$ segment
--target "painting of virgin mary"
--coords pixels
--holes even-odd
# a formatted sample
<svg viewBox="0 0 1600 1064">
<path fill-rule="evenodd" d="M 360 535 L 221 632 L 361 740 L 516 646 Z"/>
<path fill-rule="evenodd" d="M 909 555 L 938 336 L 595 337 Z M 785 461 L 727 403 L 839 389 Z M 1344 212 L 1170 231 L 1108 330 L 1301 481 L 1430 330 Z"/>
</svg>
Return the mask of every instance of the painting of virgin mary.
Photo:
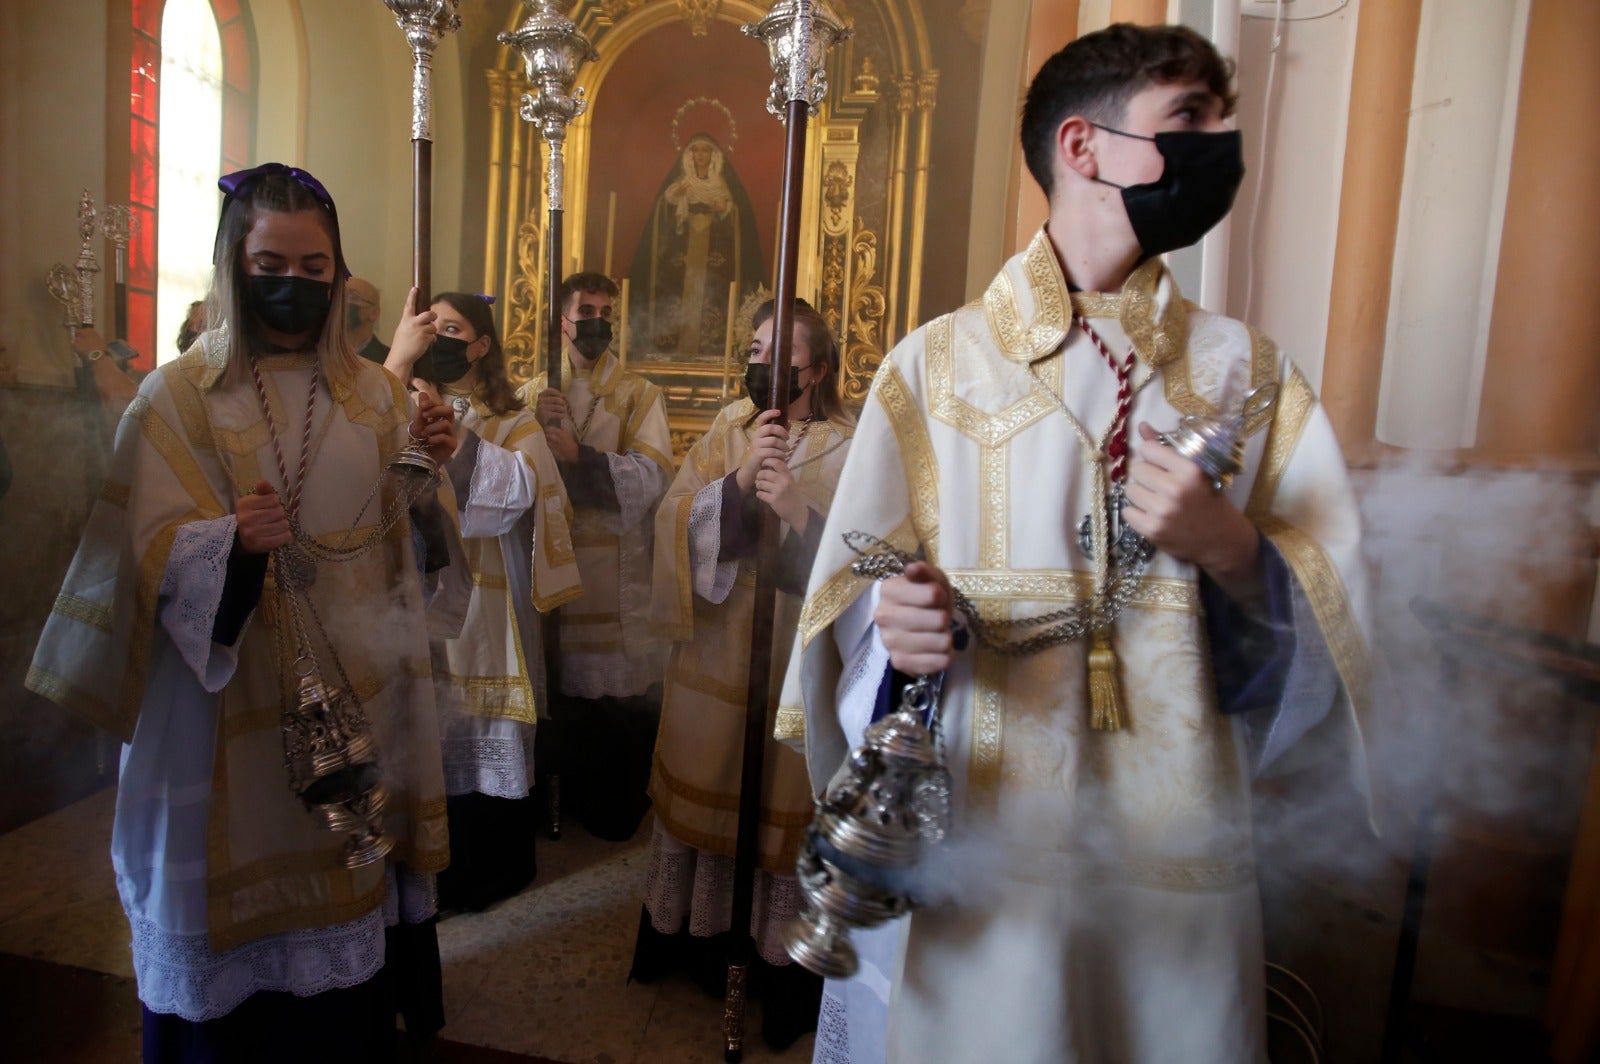
<svg viewBox="0 0 1600 1064">
<path fill-rule="evenodd" d="M 629 277 L 635 301 L 630 327 L 652 353 L 673 354 L 682 358 L 721 357 L 726 341 L 729 284 L 738 282 L 740 300 L 762 283 L 766 268 L 750 200 L 716 138 L 703 131 L 691 137 L 661 185 L 635 253 Z"/>
</svg>

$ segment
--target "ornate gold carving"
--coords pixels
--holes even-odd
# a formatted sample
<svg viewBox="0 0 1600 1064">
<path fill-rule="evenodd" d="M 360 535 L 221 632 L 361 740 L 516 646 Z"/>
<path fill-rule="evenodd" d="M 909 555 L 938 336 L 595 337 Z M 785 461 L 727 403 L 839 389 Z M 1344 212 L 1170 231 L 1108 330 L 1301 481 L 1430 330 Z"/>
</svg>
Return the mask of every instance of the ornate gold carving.
<svg viewBox="0 0 1600 1064">
<path fill-rule="evenodd" d="M 684 19 L 689 22 L 692 36 L 703 36 L 707 34 L 709 21 L 714 18 L 721 4 L 721 0 L 676 0 Z"/>
<path fill-rule="evenodd" d="M 509 284 L 508 311 L 508 326 L 503 344 L 509 375 L 514 385 L 521 385 L 531 380 L 540 367 L 539 351 L 543 345 L 542 293 L 542 227 L 536 210 L 530 210 L 516 231 L 516 271 Z"/>
<path fill-rule="evenodd" d="M 914 109 L 917 103 L 917 79 L 913 74 L 907 73 L 898 78 L 895 82 L 895 105 L 898 112 L 903 113 L 908 113 Z"/>
<path fill-rule="evenodd" d="M 917 81 L 916 107 L 921 110 L 930 111 L 936 106 L 937 87 L 939 80 L 939 72 L 935 70 L 930 70 L 923 73 Z"/>
<path fill-rule="evenodd" d="M 883 333 L 887 302 L 884 287 L 875 281 L 877 269 L 878 236 L 858 216 L 852 243 L 853 265 L 849 296 L 848 336 L 844 339 L 842 393 L 846 401 L 854 403 L 864 399 L 874 376 L 885 355 Z"/>
<path fill-rule="evenodd" d="M 674 464 L 679 466 L 689 451 L 704 434 L 704 430 L 673 430 L 671 436 Z"/>
<path fill-rule="evenodd" d="M 860 96 L 877 96 L 880 82 L 871 56 L 863 56 L 859 71 L 854 79 L 853 94 Z"/>
<path fill-rule="evenodd" d="M 855 179 L 843 161 L 835 160 L 828 164 L 823 175 L 823 200 L 829 211 L 829 230 L 836 231 L 842 229 L 842 215 L 850 200 L 850 191 Z"/>
</svg>

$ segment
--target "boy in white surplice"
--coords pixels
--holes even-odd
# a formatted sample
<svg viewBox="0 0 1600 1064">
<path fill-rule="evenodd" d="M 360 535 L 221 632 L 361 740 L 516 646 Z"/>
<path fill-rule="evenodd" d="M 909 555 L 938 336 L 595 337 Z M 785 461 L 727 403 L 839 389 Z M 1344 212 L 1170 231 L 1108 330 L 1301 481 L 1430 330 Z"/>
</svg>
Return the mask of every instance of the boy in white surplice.
<svg viewBox="0 0 1600 1064">
<path fill-rule="evenodd" d="M 898 345 L 875 376 L 815 564 L 778 722 L 779 734 L 805 743 L 813 785 L 820 792 L 907 675 L 943 673 L 944 752 L 954 779 L 955 843 L 974 857 L 954 872 L 961 889 L 896 923 L 855 937 L 864 963 L 856 979 L 827 985 L 817 1044 L 818 1061 L 962 1062 L 989 1059 L 1031 1064 L 1168 1061 L 1220 1064 L 1265 1060 L 1264 966 L 1250 827 L 1249 779 L 1292 746 L 1347 745 L 1362 783 L 1361 742 L 1368 687 L 1356 510 L 1335 438 L 1306 380 L 1264 335 L 1185 301 L 1159 256 L 1197 241 L 1228 212 L 1243 174 L 1241 138 L 1225 122 L 1233 107 L 1232 66 L 1187 28 L 1117 26 L 1076 40 L 1046 62 L 1029 89 L 1021 129 L 1026 160 L 1050 201 L 1048 225 L 996 277 L 980 301 L 928 323 Z M 1215 482 L 1158 436 L 1186 414 L 1236 413 L 1247 392 L 1276 385 L 1277 404 L 1245 418 L 1243 471 Z M 921 559 L 878 586 L 853 573 L 842 533 L 862 531 Z M 1120 563 L 1136 542 L 1120 525 L 1156 549 L 1143 573 Z M 972 603 L 971 618 L 954 614 L 952 587 Z M 1004 644 L 1037 636 L 1024 653 Z"/>
</svg>

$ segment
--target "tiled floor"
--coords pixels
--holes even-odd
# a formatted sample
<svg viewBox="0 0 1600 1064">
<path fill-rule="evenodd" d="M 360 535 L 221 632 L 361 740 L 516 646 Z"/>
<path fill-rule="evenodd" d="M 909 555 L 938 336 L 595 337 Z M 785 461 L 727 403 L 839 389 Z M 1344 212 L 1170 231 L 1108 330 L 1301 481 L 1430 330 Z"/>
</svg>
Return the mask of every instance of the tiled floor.
<svg viewBox="0 0 1600 1064">
<path fill-rule="evenodd" d="M 484 913 L 452 916 L 439 924 L 447 1024 L 442 1035 L 451 1044 L 433 1059 L 461 1061 L 516 1058 L 463 1054 L 465 1046 L 576 1064 L 708 1064 L 722 1059 L 721 1004 L 682 979 L 646 986 L 626 982 L 643 885 L 648 819 L 632 843 L 603 843 L 570 826 L 561 842 L 539 841 L 539 875 L 532 888 Z M 0 958 L 0 981 L 56 979 L 95 1003 L 74 1015 L 73 1045 L 37 1059 L 104 1061 L 137 1059 L 139 1013 L 132 986 L 127 927 L 114 891 L 108 856 L 113 794 L 109 789 L 0 838 L 0 953 L 46 964 Z M 14 1007 L 6 1025 L 22 1045 L 42 1044 L 31 1026 L 60 1028 L 61 1016 L 21 1009 L 8 987 L 0 996 Z M 810 1061 L 810 1037 L 777 1056 L 760 1043 L 759 1003 L 749 1015 L 745 1061 Z"/>
</svg>

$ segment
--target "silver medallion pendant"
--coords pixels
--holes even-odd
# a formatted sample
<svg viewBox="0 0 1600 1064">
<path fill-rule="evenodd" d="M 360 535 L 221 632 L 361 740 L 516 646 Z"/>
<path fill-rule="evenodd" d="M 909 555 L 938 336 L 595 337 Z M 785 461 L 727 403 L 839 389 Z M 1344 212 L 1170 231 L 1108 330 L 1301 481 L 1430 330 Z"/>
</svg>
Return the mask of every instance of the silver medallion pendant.
<svg viewBox="0 0 1600 1064">
<path fill-rule="evenodd" d="M 1108 537 L 1112 562 L 1131 559 L 1141 554 L 1152 553 L 1148 541 L 1122 520 L 1122 511 L 1126 501 L 1122 484 L 1114 484 L 1110 493 Z M 1083 516 L 1078 528 L 1078 538 L 1080 549 L 1086 558 L 1093 560 L 1095 556 L 1093 540 L 1093 514 Z"/>
<path fill-rule="evenodd" d="M 296 543 L 280 548 L 281 554 L 280 572 L 282 581 L 290 591 L 304 591 L 310 589 L 315 583 L 317 575 L 317 567 L 315 562 L 305 550 Z"/>
<path fill-rule="evenodd" d="M 471 406 L 470 397 L 463 395 L 452 397 L 452 406 L 458 421 L 465 416 Z"/>
</svg>

